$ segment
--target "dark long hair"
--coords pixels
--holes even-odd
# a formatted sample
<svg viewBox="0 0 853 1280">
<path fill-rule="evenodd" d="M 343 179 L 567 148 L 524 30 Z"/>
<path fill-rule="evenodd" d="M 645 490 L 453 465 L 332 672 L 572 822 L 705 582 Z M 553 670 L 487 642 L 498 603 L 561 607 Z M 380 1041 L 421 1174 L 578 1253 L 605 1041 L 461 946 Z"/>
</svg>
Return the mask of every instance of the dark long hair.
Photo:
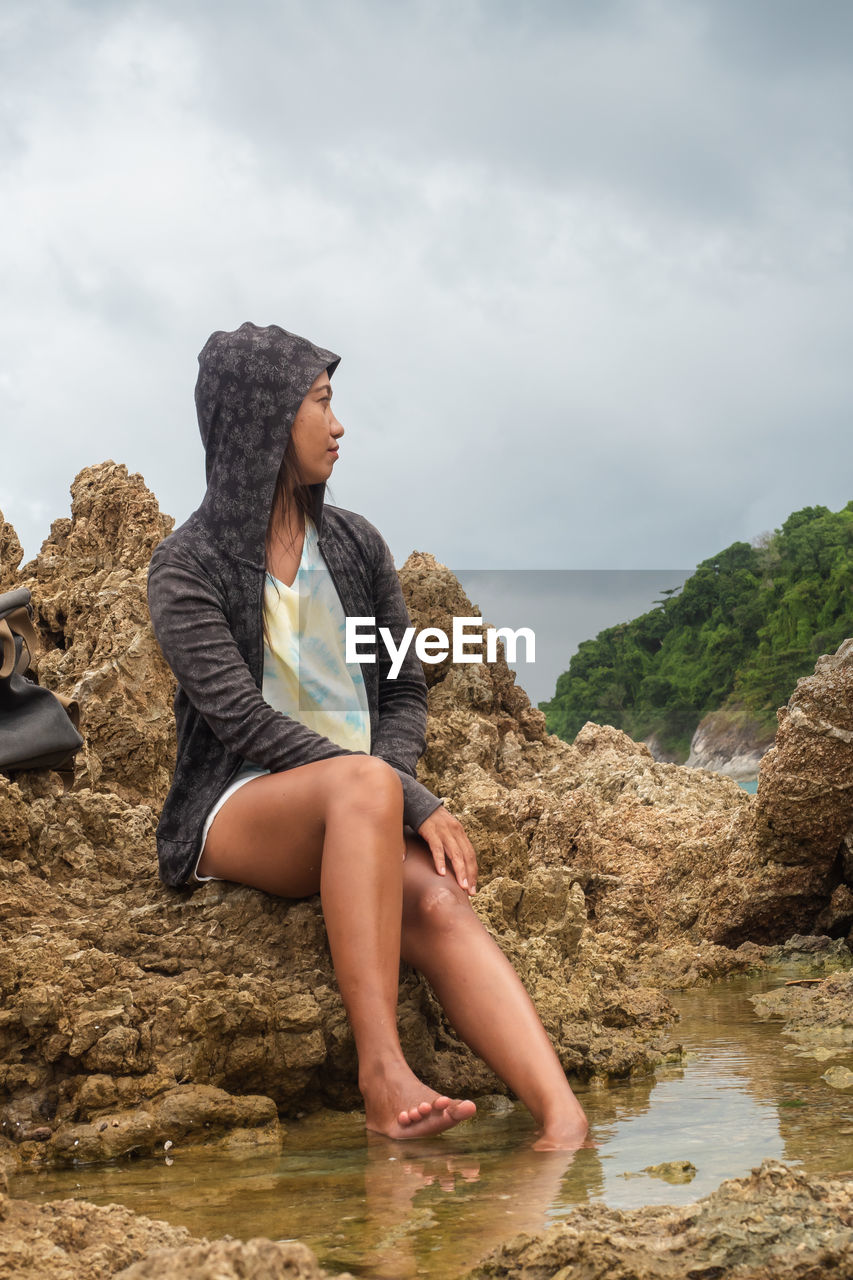
<svg viewBox="0 0 853 1280">
<path fill-rule="evenodd" d="M 291 436 L 287 444 L 277 476 L 265 542 L 265 565 L 269 572 L 273 542 L 272 533 L 274 524 L 279 523 L 279 528 L 283 528 L 289 511 L 296 510 L 301 513 L 303 526 L 306 518 L 312 515 L 312 505 L 311 494 L 298 461 Z M 266 615 L 264 610 L 263 627 L 264 639 L 268 645 L 270 641 Z"/>
</svg>

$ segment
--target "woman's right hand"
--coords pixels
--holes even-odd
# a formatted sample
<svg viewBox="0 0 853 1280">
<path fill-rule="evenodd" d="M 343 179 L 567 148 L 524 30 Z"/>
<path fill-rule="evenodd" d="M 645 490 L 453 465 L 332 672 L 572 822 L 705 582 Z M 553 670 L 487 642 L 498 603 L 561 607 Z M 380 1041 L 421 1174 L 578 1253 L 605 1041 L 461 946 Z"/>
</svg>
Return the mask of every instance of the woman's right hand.
<svg viewBox="0 0 853 1280">
<path fill-rule="evenodd" d="M 460 886 L 471 896 L 475 893 L 478 873 L 476 852 L 461 823 L 442 804 L 427 817 L 418 829 L 418 834 L 428 843 L 438 875 L 446 875 L 448 860 Z"/>
</svg>

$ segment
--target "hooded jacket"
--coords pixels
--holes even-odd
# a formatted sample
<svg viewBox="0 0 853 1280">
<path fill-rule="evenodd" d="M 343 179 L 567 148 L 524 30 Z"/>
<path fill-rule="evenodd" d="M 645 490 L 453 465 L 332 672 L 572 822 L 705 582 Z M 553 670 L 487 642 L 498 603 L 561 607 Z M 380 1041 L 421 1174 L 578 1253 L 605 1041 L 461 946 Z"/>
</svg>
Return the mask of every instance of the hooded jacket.
<svg viewBox="0 0 853 1280">
<path fill-rule="evenodd" d="M 274 772 L 317 760 L 354 753 L 272 707 L 263 699 L 263 602 L 266 534 L 279 468 L 296 413 L 315 379 L 325 369 L 331 377 L 340 357 L 276 326 L 259 327 L 247 322 L 234 332 L 213 332 L 200 354 L 195 399 L 206 460 L 207 488 L 200 507 L 154 549 L 148 572 L 148 603 L 156 638 L 177 682 L 174 704 L 177 733 L 177 755 L 173 780 L 156 829 L 160 877 L 167 886 L 185 886 L 198 857 L 204 821 L 213 804 L 247 759 Z M 377 627 L 388 626 L 398 646 L 409 619 L 391 552 L 378 530 L 359 514 L 325 503 L 325 482 L 309 486 L 319 548 L 347 616 L 375 617 Z M 426 684 L 421 664 L 410 645 L 396 680 L 387 678 L 390 662 L 385 646 L 378 646 L 375 663 L 361 662 L 370 715 L 371 753 L 395 768 L 403 787 L 404 821 L 416 830 L 441 801 L 415 779 L 416 762 L 424 750 L 427 712 Z"/>
</svg>

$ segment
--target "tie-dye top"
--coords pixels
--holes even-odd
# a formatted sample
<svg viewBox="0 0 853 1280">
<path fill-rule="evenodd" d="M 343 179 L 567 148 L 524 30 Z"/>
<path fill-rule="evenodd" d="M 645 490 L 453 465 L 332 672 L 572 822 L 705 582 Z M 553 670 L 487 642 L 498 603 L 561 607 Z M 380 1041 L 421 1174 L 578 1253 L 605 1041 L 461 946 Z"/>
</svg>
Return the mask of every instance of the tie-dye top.
<svg viewBox="0 0 853 1280">
<path fill-rule="evenodd" d="M 370 721 L 366 690 L 359 665 L 345 663 L 345 614 L 329 570 L 319 552 L 315 523 L 306 515 L 302 556 L 293 585 L 288 586 L 267 572 L 264 591 L 264 610 L 271 643 L 264 642 L 263 697 L 272 707 L 288 715 L 349 750 L 370 752 Z M 237 776 L 250 772 L 267 772 L 246 760 Z"/>
</svg>

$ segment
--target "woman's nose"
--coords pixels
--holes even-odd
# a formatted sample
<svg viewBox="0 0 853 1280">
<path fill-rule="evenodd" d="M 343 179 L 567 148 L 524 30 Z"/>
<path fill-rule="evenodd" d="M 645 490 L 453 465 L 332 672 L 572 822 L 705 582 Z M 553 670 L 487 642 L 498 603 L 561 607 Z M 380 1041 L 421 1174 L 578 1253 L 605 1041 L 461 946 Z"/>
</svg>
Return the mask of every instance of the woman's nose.
<svg viewBox="0 0 853 1280">
<path fill-rule="evenodd" d="M 338 438 L 344 434 L 344 428 L 336 417 L 334 419 L 334 425 L 332 429 L 332 433 L 335 438 Z"/>
</svg>

